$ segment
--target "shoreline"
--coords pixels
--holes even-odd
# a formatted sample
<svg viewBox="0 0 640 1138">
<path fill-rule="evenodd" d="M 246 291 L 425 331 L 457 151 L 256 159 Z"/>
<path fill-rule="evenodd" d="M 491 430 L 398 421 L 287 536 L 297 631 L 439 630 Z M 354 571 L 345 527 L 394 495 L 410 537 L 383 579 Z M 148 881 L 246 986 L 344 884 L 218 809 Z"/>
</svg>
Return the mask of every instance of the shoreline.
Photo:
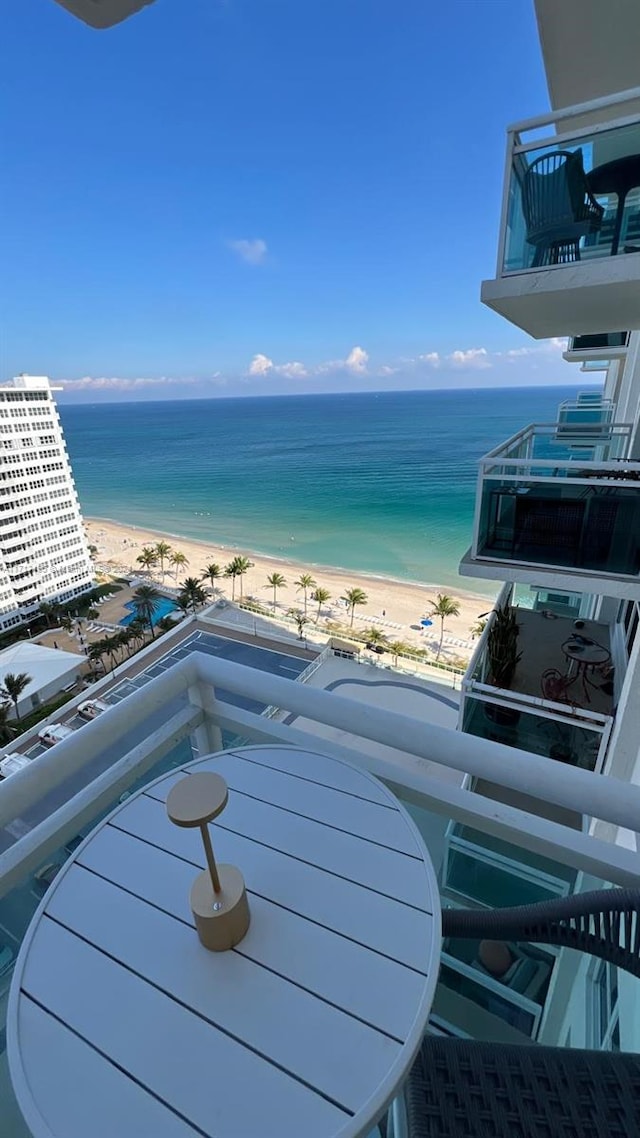
<svg viewBox="0 0 640 1138">
<path fill-rule="evenodd" d="M 355 628 L 381 627 L 390 640 L 398 640 L 419 647 L 437 648 L 440 630 L 438 617 L 430 629 L 422 631 L 418 621 L 428 613 L 438 593 L 444 593 L 459 602 L 460 614 L 445 620 L 445 636 L 464 642 L 456 645 L 443 642 L 442 660 L 468 659 L 473 648 L 470 631 L 478 616 L 492 607 L 491 597 L 470 591 L 305 562 L 298 559 L 263 554 L 238 546 L 204 541 L 157 529 L 122 523 L 112 519 L 91 517 L 85 519 L 89 542 L 97 547 L 96 563 L 107 572 L 145 579 L 146 575 L 135 560 L 143 547 L 164 539 L 186 555 L 188 563 L 178 571 L 178 582 L 190 576 L 201 577 L 208 562 L 218 562 L 222 569 L 234 555 L 243 554 L 254 563 L 243 581 L 243 593 L 246 598 L 253 597 L 267 608 L 273 604 L 273 590 L 266 582 L 267 575 L 275 571 L 281 572 L 288 583 L 277 592 L 277 609 L 282 612 L 290 608 L 304 609 L 304 597 L 292 578 L 306 572 L 312 574 L 318 585 L 328 588 L 332 598 L 322 606 L 323 615 L 343 624 L 350 620 L 338 597 L 348 588 L 359 587 L 367 594 L 368 603 L 356 609 Z M 229 599 L 232 591 L 229 579 L 220 578 L 220 588 Z M 309 620 L 314 621 L 318 606 L 308 597 Z M 165 583 L 175 585 L 175 575 L 168 566 L 165 570 Z M 236 596 L 238 600 L 240 584 L 236 583 Z"/>
<path fill-rule="evenodd" d="M 170 538 L 175 542 L 199 547 L 204 550 L 223 551 L 231 557 L 242 554 L 253 560 L 258 560 L 289 567 L 293 570 L 313 570 L 321 574 L 335 574 L 387 584 L 429 590 L 474 599 L 488 604 L 491 600 L 491 594 L 478 593 L 470 589 L 453 585 L 444 585 L 429 581 L 420 581 L 413 578 L 396 577 L 386 574 L 360 569 L 352 569 L 338 565 L 329 565 L 323 562 L 305 561 L 299 558 L 289 557 L 267 553 L 236 544 L 225 544 L 219 541 L 210 542 L 154 527 L 141 526 L 111 518 L 92 515 L 83 517 L 85 526 L 96 525 L 105 525 L 138 534 L 150 535 L 160 539 Z M 501 587 L 500 581 L 496 587 L 496 597 Z M 185 571 L 185 576 L 190 576 L 189 572 Z M 151 542 L 144 541 L 145 546 Z M 139 567 L 135 572 L 140 573 Z"/>
</svg>

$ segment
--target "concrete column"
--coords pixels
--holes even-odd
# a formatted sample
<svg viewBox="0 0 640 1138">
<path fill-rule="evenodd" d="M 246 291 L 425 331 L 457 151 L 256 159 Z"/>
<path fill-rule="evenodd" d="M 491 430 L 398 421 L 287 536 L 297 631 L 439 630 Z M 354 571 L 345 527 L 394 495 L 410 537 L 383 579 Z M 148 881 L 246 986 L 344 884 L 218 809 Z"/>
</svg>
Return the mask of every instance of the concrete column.
<svg viewBox="0 0 640 1138">
<path fill-rule="evenodd" d="M 619 392 L 616 418 L 618 422 L 633 423 L 635 428 L 631 444 L 630 457 L 635 460 L 640 459 L 640 431 L 639 426 L 640 412 L 640 332 L 633 332 L 630 337 L 628 353 L 625 361 L 619 386 Z"/>
<path fill-rule="evenodd" d="M 616 713 L 615 722 L 609 745 L 609 754 L 607 767 L 608 773 L 626 782 L 640 782 L 640 634 L 637 634 L 631 651 Z M 637 828 L 640 829 L 640 819 Z"/>
<path fill-rule="evenodd" d="M 201 684 L 195 684 L 190 686 L 188 690 L 189 702 L 194 706 L 201 708 L 205 713 L 203 723 L 197 728 L 192 737 L 200 755 L 204 755 L 222 750 L 222 732 L 215 720 L 215 690 L 211 687 L 206 687 Z"/>
</svg>

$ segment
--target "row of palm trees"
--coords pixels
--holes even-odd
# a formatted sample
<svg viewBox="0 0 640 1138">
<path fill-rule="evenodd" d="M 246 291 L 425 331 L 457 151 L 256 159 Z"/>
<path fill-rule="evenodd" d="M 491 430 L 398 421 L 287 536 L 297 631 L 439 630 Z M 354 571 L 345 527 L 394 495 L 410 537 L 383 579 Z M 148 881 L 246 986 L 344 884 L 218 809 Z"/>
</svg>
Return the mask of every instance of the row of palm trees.
<svg viewBox="0 0 640 1138">
<path fill-rule="evenodd" d="M 206 595 L 202 595 L 198 588 L 202 582 L 207 582 L 213 592 L 219 587 L 217 583 L 223 578 L 231 580 L 232 600 L 235 600 L 236 581 L 239 580 L 239 600 L 244 598 L 243 578 L 255 564 L 244 555 L 237 555 L 224 567 L 214 562 L 206 566 L 201 578 L 188 578 L 182 583 L 178 604 L 183 597 L 189 607 L 195 608 L 206 600 Z M 163 540 L 152 546 L 145 546 L 136 561 L 147 571 L 159 566 L 161 575 L 164 579 L 166 562 L 176 568 L 176 580 L 180 568 L 190 564 L 184 554 L 174 550 Z M 303 593 L 304 614 L 307 618 L 309 598 L 318 604 L 317 621 L 322 607 L 331 597 L 330 591 L 317 583 L 311 574 L 303 572 L 295 583 L 297 591 Z M 356 607 L 368 604 L 367 595 L 362 589 L 355 587 L 347 590 L 342 599 L 350 612 L 352 626 Z M 267 577 L 265 588 L 273 589 L 273 607 L 275 612 L 278 589 L 285 587 L 288 582 L 282 573 L 275 571 Z M 148 590 L 149 585 L 140 587 Z"/>
<path fill-rule="evenodd" d="M 244 555 L 236 555 L 224 568 L 216 562 L 207 565 L 201 578 L 189 577 L 182 583 L 178 604 L 186 611 L 195 609 L 207 599 L 201 584 L 206 581 L 214 593 L 218 587 L 217 583 L 221 578 L 232 579 L 232 600 L 235 600 L 236 580 L 239 580 L 239 600 L 243 599 L 243 577 L 255 564 Z M 162 577 L 166 560 L 175 567 L 177 579 L 179 569 L 189 564 L 186 555 L 174 550 L 165 542 L 160 540 L 155 546 L 144 547 L 137 560 L 144 568 L 149 569 L 159 565 Z M 302 573 L 294 583 L 297 591 L 303 594 L 303 614 L 306 622 L 309 599 L 317 603 L 316 624 L 320 616 L 322 605 L 332 598 L 330 591 L 317 583 L 310 573 Z M 460 614 L 460 603 L 448 594 L 438 593 L 436 602 L 432 602 L 429 616 L 438 618 L 441 622 L 439 643 L 436 658 L 440 656 L 443 643 L 445 619 Z M 356 609 L 368 605 L 368 597 L 362 588 L 355 586 L 346 590 L 340 599 L 345 605 L 350 616 L 350 627 L 353 627 Z M 268 575 L 265 587 L 273 590 L 272 607 L 276 610 L 278 590 L 287 586 L 287 580 L 281 572 L 275 571 Z M 145 611 L 141 616 L 151 623 Z"/>
</svg>

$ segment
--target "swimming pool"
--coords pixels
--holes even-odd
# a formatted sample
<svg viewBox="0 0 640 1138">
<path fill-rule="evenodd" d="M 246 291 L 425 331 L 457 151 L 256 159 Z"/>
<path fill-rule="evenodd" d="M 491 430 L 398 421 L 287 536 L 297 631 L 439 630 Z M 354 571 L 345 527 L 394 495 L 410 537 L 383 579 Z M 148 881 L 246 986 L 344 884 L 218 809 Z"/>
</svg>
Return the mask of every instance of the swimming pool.
<svg viewBox="0 0 640 1138">
<path fill-rule="evenodd" d="M 155 626 L 162 618 L 175 611 L 177 607 L 173 601 L 165 597 L 159 597 L 156 603 L 157 607 L 152 619 L 152 624 Z M 125 603 L 124 607 L 129 610 L 129 614 L 119 621 L 121 626 L 127 626 L 137 619 L 134 602 L 130 601 Z"/>
</svg>

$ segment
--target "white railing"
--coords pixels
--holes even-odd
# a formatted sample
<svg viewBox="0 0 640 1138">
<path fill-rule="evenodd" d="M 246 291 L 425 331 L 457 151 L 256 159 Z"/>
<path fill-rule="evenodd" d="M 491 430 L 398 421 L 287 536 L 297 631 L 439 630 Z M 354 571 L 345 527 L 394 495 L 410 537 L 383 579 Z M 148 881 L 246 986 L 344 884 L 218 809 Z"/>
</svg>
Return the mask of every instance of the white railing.
<svg viewBox="0 0 640 1138">
<path fill-rule="evenodd" d="M 385 780 L 404 799 L 611 882 L 637 885 L 640 863 L 633 836 L 640 827 L 640 786 L 605 778 L 512 748 L 423 722 L 254 669 L 195 652 L 0 785 L 0 828 L 14 827 L 26 815 L 33 817 L 46 794 L 66 786 L 65 803 L 43 818 L 0 855 L 0 897 L 10 891 L 140 777 L 157 758 L 195 730 L 200 755 L 221 748 L 220 728 L 232 731 L 252 741 L 283 742 L 348 758 Z M 472 792 L 434 774 L 434 763 L 622 828 L 632 836 L 631 848 L 592 836 Z M 338 735 L 375 742 L 392 749 L 394 757 L 379 757 L 377 748 L 357 750 L 228 704 L 216 697 L 217 687 L 286 709 L 297 716 L 334 729 Z M 113 747 L 115 740 L 125 752 L 94 779 L 73 792 L 72 779 L 80 779 L 87 766 Z M 127 739 L 144 726 L 143 738 L 127 750 Z"/>
<path fill-rule="evenodd" d="M 509 240 L 510 223 L 511 191 L 517 165 L 526 163 L 526 152 L 543 152 L 546 148 L 569 149 L 575 144 L 585 146 L 592 140 L 597 141 L 600 136 L 609 132 L 637 125 L 640 120 L 636 107 L 640 96 L 640 88 L 636 87 L 610 96 L 550 112 L 510 125 L 507 129 L 507 140 L 496 274 L 497 279 L 510 273 L 505 267 L 507 245 Z M 569 130 L 568 125 L 572 119 L 580 119 L 580 125 Z M 602 121 L 602 110 L 611 110 L 611 117 Z M 543 138 L 539 136 L 543 127 L 550 128 Z M 537 271 L 523 266 L 518 271 Z M 619 155 L 609 152 L 608 159 Z M 527 138 L 534 131 L 538 137 Z M 589 122 L 589 116 L 593 116 L 590 125 L 583 125 Z"/>
<path fill-rule="evenodd" d="M 614 456 L 614 461 L 565 457 L 538 458 L 535 454 L 535 444 L 538 439 L 544 439 L 565 444 L 564 430 L 567 424 L 559 421 L 554 423 L 536 424 L 529 424 L 485 454 L 479 461 L 481 469 L 486 474 L 493 473 L 495 466 L 512 468 L 516 473 L 528 467 L 534 462 L 536 467 L 553 472 L 556 468 L 575 467 L 578 460 L 580 468 L 600 470 L 602 468 L 620 472 L 620 460 L 626 460 L 634 430 L 634 425 L 625 423 L 607 423 L 607 430 L 610 435 L 609 448 Z M 640 468 L 640 463 L 626 463 L 631 469 Z M 594 446 L 598 446 L 598 440 L 594 438 Z"/>
<path fill-rule="evenodd" d="M 578 726 L 592 731 L 600 738 L 593 769 L 600 772 L 605 764 L 608 746 L 614 720 L 612 715 L 608 715 L 577 706 L 560 703 L 547 698 L 512 689 L 502 689 L 486 683 L 488 643 L 491 628 L 496 618 L 496 610 L 504 605 L 512 605 L 516 584 L 507 581 L 503 586 L 493 608 L 490 613 L 461 685 L 461 698 L 458 721 L 460 727 L 465 721 L 466 701 L 468 697 L 505 708 L 536 715 L 543 719 L 567 727 Z"/>
</svg>

